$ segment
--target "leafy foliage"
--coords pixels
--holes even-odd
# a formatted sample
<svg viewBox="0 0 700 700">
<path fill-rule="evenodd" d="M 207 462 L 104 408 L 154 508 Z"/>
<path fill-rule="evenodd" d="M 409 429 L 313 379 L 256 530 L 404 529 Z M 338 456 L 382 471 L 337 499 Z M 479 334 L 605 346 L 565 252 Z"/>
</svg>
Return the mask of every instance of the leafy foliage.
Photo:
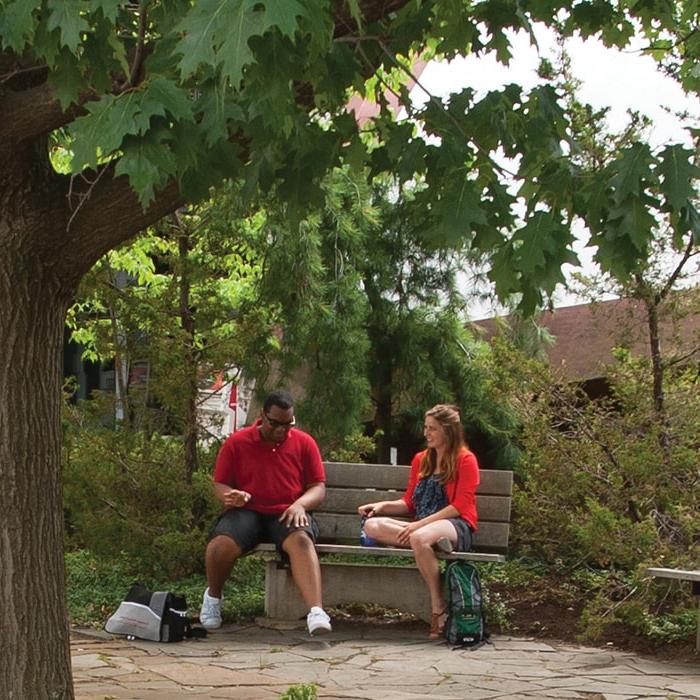
<svg viewBox="0 0 700 700">
<path fill-rule="evenodd" d="M 698 521 L 694 494 L 697 489 L 697 435 L 694 425 L 698 409 L 696 369 L 679 370 L 668 378 L 667 393 L 672 440 L 665 444 L 657 440 L 660 427 L 655 414 L 648 362 L 621 352 L 619 363 L 607 369 L 613 392 L 609 401 L 592 401 L 574 387 L 560 386 L 539 361 L 528 361 L 503 343 L 497 343 L 493 366 L 504 386 L 510 389 L 523 425 L 521 436 L 524 457 L 521 467 L 520 485 L 516 493 L 514 535 L 519 553 L 562 564 L 568 571 L 592 571 L 596 581 L 579 580 L 573 585 L 588 592 L 580 625 L 592 639 L 600 635 L 608 624 L 622 620 L 643 634 L 652 631 L 651 617 L 663 611 L 673 619 L 687 619 L 683 611 L 691 605 L 689 593 L 675 586 L 671 594 L 650 582 L 644 573 L 647 566 L 689 567 L 698 558 Z M 683 634 L 690 635 L 692 627 L 686 626 Z"/>
<path fill-rule="evenodd" d="M 316 700 L 317 696 L 317 686 L 313 683 L 300 683 L 291 686 L 280 696 L 281 700 Z"/>
<path fill-rule="evenodd" d="M 284 3 L 243 0 L 210 0 L 193 4 L 180 1 L 125 5 L 109 1 L 70 3 L 4 0 L 0 31 L 0 50 L 36 67 L 44 66 L 63 108 L 81 105 L 79 117 L 66 119 L 65 146 L 72 154 L 72 173 L 114 167 L 114 176 L 126 175 L 145 206 L 155 200 L 168 183 L 176 181 L 188 198 L 200 197 L 223 177 L 242 176 L 249 194 L 276 184 L 298 219 L 307 204 L 323 202 L 322 180 L 331 168 L 347 163 L 358 173 L 368 164 L 372 175 L 391 170 L 404 182 L 422 178 L 428 187 L 416 196 L 425 214 L 425 234 L 435 242 L 466 243 L 491 259 L 490 275 L 502 300 L 517 293 L 522 309 L 532 311 L 561 279 L 561 264 L 577 262 L 568 230 L 574 213 L 587 221 L 602 264 L 616 271 L 629 271 L 645 255 L 654 211 L 671 213 L 674 227 L 698 234 L 698 216 L 686 184 L 695 171 L 691 152 L 675 144 L 654 155 L 635 142 L 608 166 L 605 176 L 590 179 L 567 154 L 575 151 L 567 112 L 547 75 L 529 94 L 514 83 L 478 99 L 470 89 L 415 107 L 408 102 L 405 82 L 415 55 L 452 57 L 460 53 L 495 54 L 503 64 L 511 60 L 509 30 L 531 31 L 532 21 L 545 22 L 566 37 L 578 31 L 585 36 L 598 35 L 609 46 L 625 46 L 636 33 L 647 40 L 665 68 L 691 92 L 699 88 L 694 69 L 696 10 L 691 2 L 659 4 L 652 21 L 646 4 L 533 2 L 524 7 L 488 1 L 477 6 L 462 0 L 399 2 L 390 13 L 369 0 L 337 3 L 320 0 L 292 0 Z M 344 109 L 351 91 L 378 102 L 380 115 L 362 131 Z M 397 122 L 384 93 L 390 87 L 407 108 L 410 121 Z M 503 166 L 499 153 L 517 164 Z"/>
<path fill-rule="evenodd" d="M 389 460 L 389 445 L 406 444 L 401 460 L 409 460 L 420 439 L 424 410 L 436 403 L 451 401 L 461 404 L 468 432 L 495 463 L 506 465 L 516 457 L 510 449 L 509 433 L 514 427 L 505 407 L 492 404 L 475 358 L 478 348 L 464 328 L 464 301 L 456 287 L 456 277 L 468 263 L 460 249 L 445 245 L 437 248 L 423 236 L 424 215 L 413 185 L 400 189 L 390 181 L 377 180 L 371 190 L 345 169 L 333 172 L 324 182 L 325 206 L 295 227 L 289 223 L 288 207 L 270 195 L 265 211 L 264 266 L 259 303 L 276 311 L 281 339 L 278 361 L 283 376 L 304 384 L 298 412 L 303 424 L 319 437 L 322 446 L 340 455 L 343 441 L 356 430 L 360 422 L 368 423 L 378 442 L 378 460 Z M 265 374 L 248 363 L 249 368 L 266 383 Z"/>
<path fill-rule="evenodd" d="M 94 401 L 83 407 L 68 406 L 64 428 L 64 492 L 69 548 L 87 548 L 98 556 L 107 557 L 122 553 L 137 566 L 142 575 L 173 577 L 199 570 L 208 531 L 216 510 L 211 498 L 210 476 L 212 455 L 205 461 L 201 470 L 190 476 L 186 468 L 179 440 L 143 431 L 115 431 L 99 424 L 105 407 L 102 401 Z"/>
<path fill-rule="evenodd" d="M 118 367 L 128 367 L 135 361 L 148 363 L 149 375 L 147 389 L 125 385 L 117 398 L 124 404 L 125 419 L 146 430 L 185 433 L 188 401 L 200 401 L 198 389 L 220 373 L 234 379 L 241 372 L 235 361 L 249 354 L 249 347 L 272 342 L 270 312 L 253 304 L 261 272 L 260 261 L 253 246 L 259 225 L 254 217 L 244 220 L 229 207 L 209 201 L 180 214 L 176 222 L 165 222 L 141 236 L 133 243 L 106 255 L 84 280 L 79 301 L 69 310 L 68 321 L 73 340 L 83 345 L 85 358 L 94 361 L 108 361 L 116 358 Z M 200 419 L 197 432 L 205 439 L 207 427 Z"/>
</svg>

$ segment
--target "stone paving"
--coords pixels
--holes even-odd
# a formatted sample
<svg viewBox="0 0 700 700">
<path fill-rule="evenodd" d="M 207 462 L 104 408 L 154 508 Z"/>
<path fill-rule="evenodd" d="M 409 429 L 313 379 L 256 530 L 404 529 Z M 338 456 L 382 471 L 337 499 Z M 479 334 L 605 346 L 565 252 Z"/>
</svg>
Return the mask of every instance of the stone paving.
<svg viewBox="0 0 700 700">
<path fill-rule="evenodd" d="M 423 632 L 374 625 L 364 627 L 336 623 L 333 633 L 321 638 L 310 638 L 303 629 L 276 629 L 253 626 L 227 626 L 203 639 L 167 644 L 118 639 L 99 631 L 75 630 L 71 644 L 76 698 L 84 700 L 167 700 L 194 696 L 248 700 L 277 698 L 295 683 L 316 683 L 318 699 L 401 700 L 461 700 L 537 698 L 583 698 L 589 700 L 630 700 L 634 698 L 682 699 L 700 697 L 700 658 L 697 664 L 674 664 L 642 658 L 629 653 L 494 635 L 492 643 L 474 651 L 449 649 L 444 644 L 428 641 Z"/>
</svg>

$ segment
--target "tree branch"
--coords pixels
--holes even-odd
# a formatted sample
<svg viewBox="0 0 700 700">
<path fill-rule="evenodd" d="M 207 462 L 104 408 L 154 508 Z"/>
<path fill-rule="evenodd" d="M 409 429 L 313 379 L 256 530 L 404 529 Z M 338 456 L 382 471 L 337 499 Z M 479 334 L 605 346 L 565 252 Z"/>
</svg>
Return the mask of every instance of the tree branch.
<svg viewBox="0 0 700 700">
<path fill-rule="evenodd" d="M 386 18 L 393 13 L 399 10 L 407 4 L 407 0 L 359 0 L 358 4 L 360 14 L 365 23 L 369 24 Z M 345 0 L 334 0 L 333 14 L 335 22 L 334 38 L 357 32 L 359 28 L 350 10 L 349 3 Z"/>
<path fill-rule="evenodd" d="M 129 77 L 122 87 L 122 89 L 135 86 L 141 72 L 143 60 L 145 43 L 145 37 L 147 21 L 147 8 L 145 3 L 139 7 L 138 32 L 138 39 L 132 64 Z"/>
<path fill-rule="evenodd" d="M 83 112 L 82 104 L 89 99 L 91 93 L 87 92 L 81 96 L 79 105 L 71 105 L 66 111 L 61 107 L 54 90 L 47 82 L 34 87 L 20 91 L 8 90 L 0 94 L 0 141 L 17 143 L 26 139 L 46 134 L 71 122 Z"/>
<path fill-rule="evenodd" d="M 114 165 L 110 164 L 103 173 L 80 192 L 80 188 L 73 187 L 73 194 L 85 195 L 71 219 L 71 224 L 65 235 L 63 252 L 59 261 L 64 275 L 69 278 L 80 277 L 87 272 L 94 263 L 108 251 L 124 242 L 184 204 L 184 198 L 180 192 L 176 181 L 172 181 L 157 193 L 151 205 L 144 211 L 126 176 L 114 177 Z"/>
<path fill-rule="evenodd" d="M 661 301 L 665 298 L 671 290 L 676 281 L 681 273 L 684 266 L 693 254 L 693 249 L 695 244 L 692 231 L 689 240 L 683 255 L 676 267 L 669 277 L 664 287 L 659 294 Z"/>
</svg>

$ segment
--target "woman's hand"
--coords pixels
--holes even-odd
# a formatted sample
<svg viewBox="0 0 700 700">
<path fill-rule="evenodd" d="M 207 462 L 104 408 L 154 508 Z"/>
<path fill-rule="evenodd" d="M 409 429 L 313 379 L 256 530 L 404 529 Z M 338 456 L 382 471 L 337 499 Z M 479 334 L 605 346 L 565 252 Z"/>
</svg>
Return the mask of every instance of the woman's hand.
<svg viewBox="0 0 700 700">
<path fill-rule="evenodd" d="M 421 527 L 420 521 L 412 521 L 414 522 L 407 523 L 403 529 L 398 533 L 397 538 L 398 543 L 404 546 L 410 546 L 410 540 L 409 542 L 410 535 Z"/>
<path fill-rule="evenodd" d="M 372 517 L 380 514 L 381 509 L 383 505 L 383 502 L 379 502 L 375 503 L 371 503 L 362 505 L 358 507 L 358 514 L 362 516 L 368 517 Z"/>
</svg>

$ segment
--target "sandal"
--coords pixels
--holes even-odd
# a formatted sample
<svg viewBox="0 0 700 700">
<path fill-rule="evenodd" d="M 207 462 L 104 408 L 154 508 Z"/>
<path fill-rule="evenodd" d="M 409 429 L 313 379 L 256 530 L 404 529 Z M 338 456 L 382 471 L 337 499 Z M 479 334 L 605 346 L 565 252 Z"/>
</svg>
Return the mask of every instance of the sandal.
<svg viewBox="0 0 700 700">
<path fill-rule="evenodd" d="M 446 607 L 440 612 L 436 613 L 432 613 L 431 620 L 431 625 L 429 635 L 429 640 L 441 639 L 447 618 L 447 609 Z"/>
</svg>

